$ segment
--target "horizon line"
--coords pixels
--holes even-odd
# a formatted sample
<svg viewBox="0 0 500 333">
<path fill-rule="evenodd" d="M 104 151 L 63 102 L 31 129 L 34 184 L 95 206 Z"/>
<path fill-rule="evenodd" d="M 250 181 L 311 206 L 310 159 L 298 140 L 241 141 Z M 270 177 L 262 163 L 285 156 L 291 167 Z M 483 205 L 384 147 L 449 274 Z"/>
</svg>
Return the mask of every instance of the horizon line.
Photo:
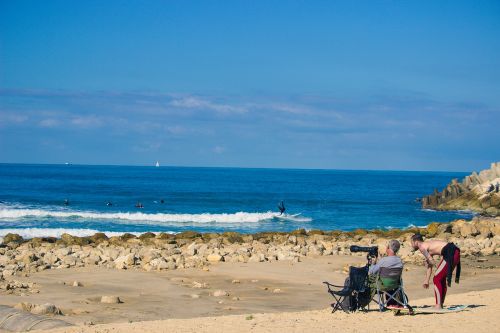
<svg viewBox="0 0 500 333">
<path fill-rule="evenodd" d="M 458 173 L 471 173 L 476 170 L 468 171 L 436 170 L 414 170 L 392 169 L 359 169 L 337 168 L 318 168 L 284 167 L 257 167 L 235 166 L 204 166 L 182 165 L 160 165 L 159 168 L 195 168 L 218 169 L 240 169 L 285 170 L 296 170 L 341 171 L 374 171 L 381 172 L 385 171 L 392 172 L 423 172 Z M 156 168 L 155 164 L 94 164 L 72 163 L 68 162 L 62 163 L 38 163 L 16 162 L 0 162 L 0 165 L 32 165 L 55 166 L 74 166 L 119 167 L 147 167 Z"/>
</svg>

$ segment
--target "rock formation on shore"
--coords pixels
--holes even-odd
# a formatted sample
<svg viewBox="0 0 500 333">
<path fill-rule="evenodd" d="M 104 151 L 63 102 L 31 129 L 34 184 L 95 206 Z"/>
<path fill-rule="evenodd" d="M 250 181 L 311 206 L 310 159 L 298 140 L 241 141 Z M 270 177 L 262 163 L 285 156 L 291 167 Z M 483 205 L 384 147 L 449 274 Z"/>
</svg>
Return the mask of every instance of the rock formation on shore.
<svg viewBox="0 0 500 333">
<path fill-rule="evenodd" d="M 475 255 L 481 256 L 500 255 L 500 218 L 476 217 L 471 221 L 459 220 L 449 223 L 432 223 L 425 228 L 415 228 L 403 230 L 393 229 L 387 231 L 379 230 L 368 231 L 361 229 L 351 232 L 310 230 L 300 229 L 289 233 L 277 232 L 264 232 L 253 234 L 241 234 L 234 232 L 200 234 L 193 231 L 188 231 L 174 235 L 146 233 L 138 237 L 128 234 L 108 238 L 105 234 L 99 233 L 89 237 L 80 237 L 64 234 L 60 239 L 52 238 L 34 238 L 26 241 L 18 235 L 10 234 L 6 235 L 0 248 L 0 290 L 10 293 L 15 292 L 17 284 L 12 281 L 15 276 L 20 276 L 49 269 L 60 269 L 89 266 L 99 266 L 117 269 L 168 270 L 196 267 L 204 267 L 219 262 L 262 262 L 288 260 L 296 262 L 307 256 L 350 255 L 364 256 L 366 253 L 351 253 L 349 247 L 355 244 L 365 246 L 379 246 L 379 251 L 383 253 L 390 239 L 399 239 L 402 244 L 399 254 L 405 262 L 423 263 L 423 256 L 411 251 L 409 239 L 413 233 L 419 232 L 428 237 L 436 237 L 457 243 L 464 256 Z"/>
<path fill-rule="evenodd" d="M 500 192 L 497 185 L 500 184 L 500 162 L 491 163 L 490 169 L 484 170 L 478 173 L 474 172 L 470 175 L 465 177 L 460 183 L 456 178 L 440 192 L 436 189 L 433 194 L 426 196 L 422 199 L 422 204 L 423 208 L 442 210 L 470 210 L 482 214 L 492 216 L 500 216 Z"/>
</svg>

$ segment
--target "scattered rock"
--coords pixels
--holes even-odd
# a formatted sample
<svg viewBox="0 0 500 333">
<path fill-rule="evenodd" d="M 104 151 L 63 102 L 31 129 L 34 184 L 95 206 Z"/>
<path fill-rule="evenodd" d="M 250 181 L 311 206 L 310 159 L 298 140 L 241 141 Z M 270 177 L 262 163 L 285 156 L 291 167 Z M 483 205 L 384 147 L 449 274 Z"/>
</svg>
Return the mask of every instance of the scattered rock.
<svg viewBox="0 0 500 333">
<path fill-rule="evenodd" d="M 230 296 L 229 295 L 229 293 L 227 291 L 223 290 L 217 290 L 213 292 L 213 296 L 216 297 Z"/>
<path fill-rule="evenodd" d="M 204 282 L 200 282 L 194 281 L 192 285 L 193 288 L 204 289 L 208 289 L 208 284 Z"/>
<path fill-rule="evenodd" d="M 34 314 L 43 315 L 62 315 L 62 313 L 60 309 L 53 304 L 48 303 L 42 304 L 34 304 L 26 302 L 22 302 L 15 305 L 14 308 L 21 310 L 30 312 Z"/>
<path fill-rule="evenodd" d="M 123 303 L 121 299 L 117 296 L 102 296 L 100 301 L 101 303 L 110 304 L 116 304 Z"/>
</svg>

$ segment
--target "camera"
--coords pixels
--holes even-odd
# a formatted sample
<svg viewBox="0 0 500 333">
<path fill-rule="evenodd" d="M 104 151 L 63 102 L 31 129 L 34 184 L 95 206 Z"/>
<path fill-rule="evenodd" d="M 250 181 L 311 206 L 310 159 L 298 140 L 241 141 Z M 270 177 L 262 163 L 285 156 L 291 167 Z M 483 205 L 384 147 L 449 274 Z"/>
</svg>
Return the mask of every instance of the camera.
<svg viewBox="0 0 500 333">
<path fill-rule="evenodd" d="M 378 256 L 378 246 L 363 247 L 361 246 L 352 245 L 351 247 L 350 245 L 350 251 L 353 252 L 366 252 L 368 261 L 371 262 L 371 259 L 377 258 Z"/>
</svg>

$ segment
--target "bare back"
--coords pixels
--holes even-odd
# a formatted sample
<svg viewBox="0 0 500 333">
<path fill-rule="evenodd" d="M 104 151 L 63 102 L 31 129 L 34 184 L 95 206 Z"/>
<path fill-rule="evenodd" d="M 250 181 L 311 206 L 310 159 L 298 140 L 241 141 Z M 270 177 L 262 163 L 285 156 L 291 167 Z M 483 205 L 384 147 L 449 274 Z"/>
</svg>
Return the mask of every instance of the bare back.
<svg viewBox="0 0 500 333">
<path fill-rule="evenodd" d="M 423 248 L 431 255 L 441 255 L 442 250 L 448 243 L 442 240 L 429 240 L 422 243 L 421 246 Z"/>
</svg>

